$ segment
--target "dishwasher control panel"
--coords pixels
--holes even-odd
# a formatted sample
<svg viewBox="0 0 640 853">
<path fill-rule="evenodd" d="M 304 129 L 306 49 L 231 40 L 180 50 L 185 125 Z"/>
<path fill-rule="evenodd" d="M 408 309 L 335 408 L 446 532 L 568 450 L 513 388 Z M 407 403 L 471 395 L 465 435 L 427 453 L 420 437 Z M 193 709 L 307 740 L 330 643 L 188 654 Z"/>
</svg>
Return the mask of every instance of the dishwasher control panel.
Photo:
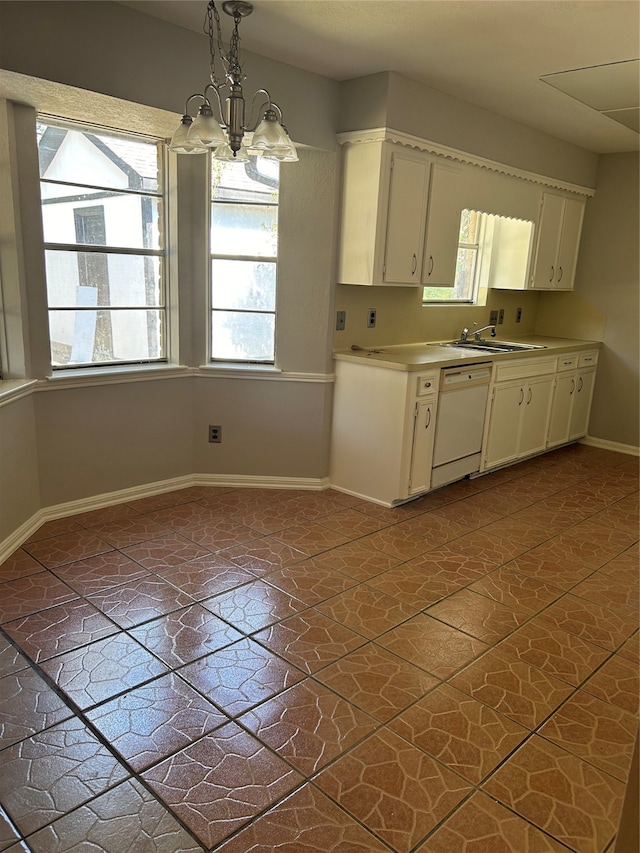
<svg viewBox="0 0 640 853">
<path fill-rule="evenodd" d="M 441 372 L 441 391 L 450 391 L 457 388 L 488 384 L 491 378 L 492 368 L 492 364 L 483 364 L 479 365 L 466 365 L 454 368 L 444 368 Z"/>
</svg>

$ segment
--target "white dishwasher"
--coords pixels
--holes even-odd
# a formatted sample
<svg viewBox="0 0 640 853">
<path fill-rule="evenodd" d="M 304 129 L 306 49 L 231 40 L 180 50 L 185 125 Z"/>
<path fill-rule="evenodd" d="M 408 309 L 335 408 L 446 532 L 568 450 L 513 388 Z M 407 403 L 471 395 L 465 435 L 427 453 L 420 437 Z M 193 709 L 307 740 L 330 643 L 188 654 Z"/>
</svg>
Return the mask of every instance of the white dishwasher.
<svg viewBox="0 0 640 853">
<path fill-rule="evenodd" d="M 480 465 L 485 416 L 492 366 L 490 362 L 441 369 L 441 374 L 434 443 L 433 466 L 431 488 L 438 487 L 462 478 L 479 470 Z"/>
</svg>

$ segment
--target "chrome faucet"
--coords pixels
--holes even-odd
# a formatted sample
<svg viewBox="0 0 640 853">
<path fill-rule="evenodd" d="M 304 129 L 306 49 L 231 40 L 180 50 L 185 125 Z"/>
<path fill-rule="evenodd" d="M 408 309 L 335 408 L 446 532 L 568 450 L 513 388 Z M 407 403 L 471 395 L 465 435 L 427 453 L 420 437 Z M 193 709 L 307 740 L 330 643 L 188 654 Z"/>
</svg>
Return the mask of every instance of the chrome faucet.
<svg viewBox="0 0 640 853">
<path fill-rule="evenodd" d="M 487 329 L 491 329 L 491 336 L 494 337 L 496 336 L 496 327 L 494 324 L 490 324 L 479 329 L 473 329 L 474 339 L 478 341 L 481 340 L 481 332 Z M 468 336 L 471 330 L 465 326 L 462 331 L 460 337 L 460 343 L 468 341 Z M 473 322 L 473 326 L 477 326 L 477 323 Z"/>
<path fill-rule="evenodd" d="M 475 330 L 474 335 L 474 340 L 481 340 L 481 334 L 484 330 L 488 329 L 492 330 L 490 331 L 491 337 L 496 337 L 496 326 L 493 324 L 491 324 Z"/>
</svg>

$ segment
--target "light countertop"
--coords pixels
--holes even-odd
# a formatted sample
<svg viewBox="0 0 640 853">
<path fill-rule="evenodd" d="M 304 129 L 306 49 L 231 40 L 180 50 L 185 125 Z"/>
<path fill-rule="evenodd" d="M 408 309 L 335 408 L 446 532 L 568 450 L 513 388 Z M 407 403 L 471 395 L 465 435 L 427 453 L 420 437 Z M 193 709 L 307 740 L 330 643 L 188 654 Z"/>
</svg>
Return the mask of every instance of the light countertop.
<svg viewBox="0 0 640 853">
<path fill-rule="evenodd" d="M 442 342 L 426 342 L 373 347 L 360 350 L 343 350 L 334 352 L 334 359 L 405 371 L 419 370 L 424 367 L 440 368 L 440 367 L 500 360 L 528 358 L 546 355 L 555 355 L 598 348 L 602 345 L 599 341 L 537 336 L 529 336 L 520 338 L 510 338 L 509 342 L 531 344 L 545 347 L 541 349 L 501 353 L 489 353 L 472 349 L 466 350 L 444 346 Z M 500 338 L 496 337 L 495 342 L 499 344 Z"/>
</svg>

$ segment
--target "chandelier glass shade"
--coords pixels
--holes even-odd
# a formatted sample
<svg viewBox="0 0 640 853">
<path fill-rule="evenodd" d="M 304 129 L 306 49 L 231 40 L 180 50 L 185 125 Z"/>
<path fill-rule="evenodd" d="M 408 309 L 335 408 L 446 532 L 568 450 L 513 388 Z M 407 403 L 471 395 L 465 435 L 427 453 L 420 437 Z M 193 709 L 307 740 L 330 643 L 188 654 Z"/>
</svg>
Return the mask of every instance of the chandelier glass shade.
<svg viewBox="0 0 640 853">
<path fill-rule="evenodd" d="M 265 88 L 258 89 L 253 96 L 248 114 L 242 86 L 245 77 L 240 63 L 239 50 L 239 23 L 254 10 L 252 4 L 243 0 L 224 0 L 222 10 L 233 18 L 234 26 L 228 47 L 223 46 L 219 16 L 214 0 L 209 0 L 204 28 L 209 38 L 210 58 L 210 79 L 202 93 L 195 93 L 187 98 L 182 119 L 170 142 L 169 149 L 179 154 L 200 154 L 211 151 L 215 159 L 226 161 L 246 161 L 249 156 L 259 156 L 284 162 L 298 161 L 296 149 L 282 121 L 282 112 Z M 223 104 L 221 92 L 225 90 L 229 92 Z M 193 116 L 194 102 L 198 102 L 197 115 Z"/>
</svg>

